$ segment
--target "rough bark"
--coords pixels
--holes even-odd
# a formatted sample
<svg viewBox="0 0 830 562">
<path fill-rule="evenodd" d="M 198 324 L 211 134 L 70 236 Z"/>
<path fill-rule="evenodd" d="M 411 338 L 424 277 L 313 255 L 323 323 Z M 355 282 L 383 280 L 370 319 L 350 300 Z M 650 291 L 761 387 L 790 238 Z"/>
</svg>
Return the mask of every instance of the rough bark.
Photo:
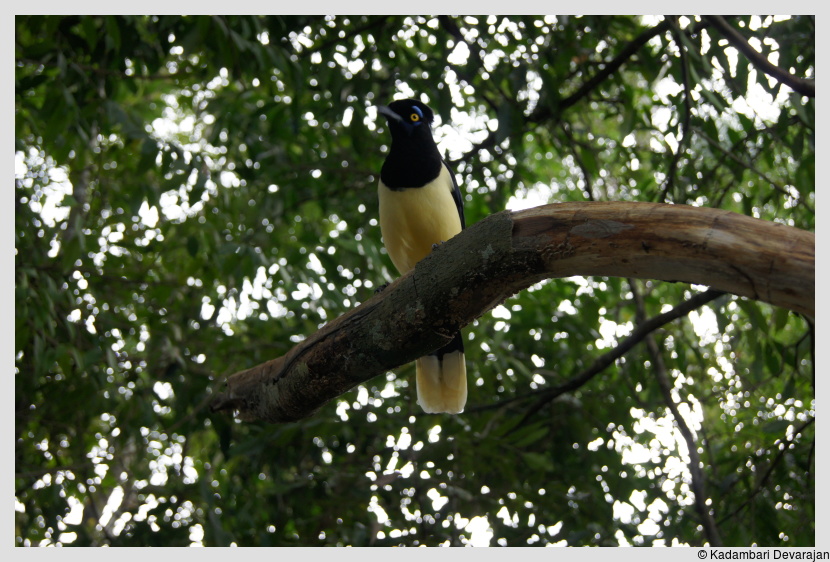
<svg viewBox="0 0 830 562">
<path fill-rule="evenodd" d="M 717 209 L 662 204 L 619 202 L 556 203 L 518 212 L 501 212 L 482 220 L 436 249 L 407 274 L 364 303 L 326 325 L 281 357 L 228 377 L 227 390 L 212 403 L 212 410 L 235 409 L 241 419 L 280 422 L 297 420 L 312 414 L 325 403 L 363 382 L 444 345 L 454 333 L 512 295 L 541 280 L 579 275 L 617 276 L 699 284 L 814 316 L 814 233 Z"/>
</svg>

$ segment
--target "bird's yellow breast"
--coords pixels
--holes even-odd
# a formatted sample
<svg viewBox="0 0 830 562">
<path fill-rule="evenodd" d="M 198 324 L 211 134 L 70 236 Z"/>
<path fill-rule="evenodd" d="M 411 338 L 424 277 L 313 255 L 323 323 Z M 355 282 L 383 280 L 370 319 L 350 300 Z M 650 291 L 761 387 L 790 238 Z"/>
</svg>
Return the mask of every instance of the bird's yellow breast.
<svg viewBox="0 0 830 562">
<path fill-rule="evenodd" d="M 400 190 L 390 190 L 380 180 L 378 188 L 380 225 L 385 247 L 397 269 L 402 275 L 413 268 L 415 264 L 431 252 L 433 245 L 449 239 L 462 230 L 458 209 L 452 196 L 452 179 L 446 166 L 442 166 L 439 177 L 423 187 Z"/>
</svg>

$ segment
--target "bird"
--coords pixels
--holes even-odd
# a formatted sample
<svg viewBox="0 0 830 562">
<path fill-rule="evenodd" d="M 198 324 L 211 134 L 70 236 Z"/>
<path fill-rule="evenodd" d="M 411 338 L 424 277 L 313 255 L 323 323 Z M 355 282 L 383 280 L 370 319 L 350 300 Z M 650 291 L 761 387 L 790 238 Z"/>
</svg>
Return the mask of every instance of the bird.
<svg viewBox="0 0 830 562">
<path fill-rule="evenodd" d="M 389 151 L 382 166 L 378 184 L 379 220 L 384 245 L 393 263 L 401 275 L 409 271 L 437 245 L 445 242 L 465 228 L 462 194 L 454 174 L 442 158 L 432 135 L 433 112 L 426 104 L 414 99 L 392 101 L 388 106 L 378 106 L 378 113 L 386 118 L 392 140 Z M 463 411 L 467 398 L 467 381 L 464 348 L 461 333 L 457 332 L 449 343 L 437 351 L 416 360 L 416 388 L 417 400 L 424 412 L 457 414 Z"/>
</svg>

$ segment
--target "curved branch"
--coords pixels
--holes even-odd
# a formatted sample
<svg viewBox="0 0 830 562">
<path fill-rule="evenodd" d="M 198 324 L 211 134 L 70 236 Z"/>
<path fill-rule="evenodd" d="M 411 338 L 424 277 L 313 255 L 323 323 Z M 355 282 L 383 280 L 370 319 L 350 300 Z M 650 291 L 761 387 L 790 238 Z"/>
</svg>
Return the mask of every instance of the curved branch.
<svg viewBox="0 0 830 562">
<path fill-rule="evenodd" d="M 815 272 L 815 234 L 717 209 L 650 203 L 612 202 L 583 202 L 548 205 L 517 212 L 500 212 L 475 224 L 442 245 L 384 291 L 330 323 L 280 357 L 229 377 L 227 391 L 212 404 L 212 410 L 237 409 L 242 419 L 276 422 L 297 420 L 307 416 L 332 399 L 363 382 L 441 347 L 460 329 L 512 295 L 544 279 L 583 275 L 620 276 L 699 284 L 785 307 L 810 316 L 814 314 Z"/>
<path fill-rule="evenodd" d="M 744 37 L 721 16 L 705 16 L 705 19 L 717 29 L 731 45 L 745 56 L 762 72 L 789 86 L 794 91 L 804 96 L 815 97 L 815 81 L 794 76 L 787 71 L 771 63 L 765 56 L 754 49 Z"/>
</svg>

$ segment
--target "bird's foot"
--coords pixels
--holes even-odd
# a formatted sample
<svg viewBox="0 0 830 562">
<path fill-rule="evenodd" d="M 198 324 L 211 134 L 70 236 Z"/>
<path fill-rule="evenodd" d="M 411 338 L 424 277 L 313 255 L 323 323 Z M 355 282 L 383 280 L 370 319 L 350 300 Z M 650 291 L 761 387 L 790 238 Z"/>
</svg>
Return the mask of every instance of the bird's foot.
<svg viewBox="0 0 830 562">
<path fill-rule="evenodd" d="M 390 283 L 384 283 L 377 288 L 375 289 L 374 294 L 377 294 L 381 292 L 387 288 L 389 284 Z"/>
<path fill-rule="evenodd" d="M 439 243 L 432 244 L 432 249 L 433 251 L 439 247 L 440 245 L 444 243 L 443 239 L 442 241 L 437 242 Z"/>
</svg>

